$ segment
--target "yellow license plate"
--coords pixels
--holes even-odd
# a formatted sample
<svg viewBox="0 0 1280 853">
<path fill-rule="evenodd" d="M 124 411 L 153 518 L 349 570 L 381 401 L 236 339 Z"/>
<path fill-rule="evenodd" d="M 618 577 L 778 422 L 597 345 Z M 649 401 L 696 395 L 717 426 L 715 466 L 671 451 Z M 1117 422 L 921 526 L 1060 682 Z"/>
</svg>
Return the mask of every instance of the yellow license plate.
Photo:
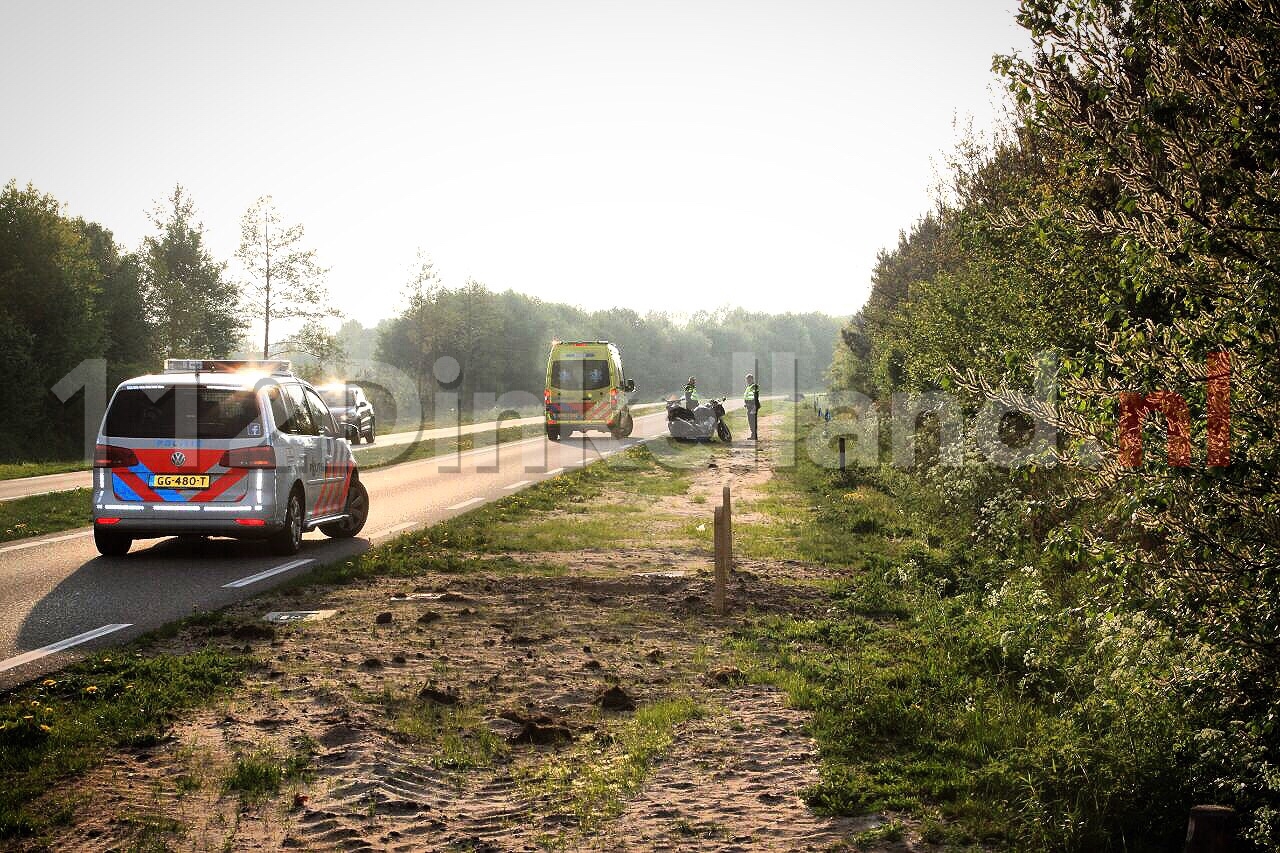
<svg viewBox="0 0 1280 853">
<path fill-rule="evenodd" d="M 210 475 L 159 474 L 153 476 L 151 487 L 156 488 L 199 489 L 207 489 L 210 484 Z"/>
</svg>

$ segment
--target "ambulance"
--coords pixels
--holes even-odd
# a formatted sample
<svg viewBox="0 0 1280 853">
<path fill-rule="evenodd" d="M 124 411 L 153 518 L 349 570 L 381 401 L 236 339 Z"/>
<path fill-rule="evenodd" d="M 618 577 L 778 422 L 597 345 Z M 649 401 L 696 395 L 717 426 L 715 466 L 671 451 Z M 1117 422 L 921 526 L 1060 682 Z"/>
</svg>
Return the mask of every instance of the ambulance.
<svg viewBox="0 0 1280 853">
<path fill-rule="evenodd" d="M 584 433 L 589 430 L 605 431 L 617 438 L 630 436 L 634 423 L 629 407 L 629 395 L 635 391 L 634 381 L 625 378 L 620 353 L 616 346 L 606 341 L 553 341 L 548 358 L 544 395 L 547 437 L 553 441 L 568 437 L 576 430 Z"/>
<path fill-rule="evenodd" d="M 367 518 L 370 504 L 350 447 L 315 388 L 293 375 L 288 361 L 257 361 L 168 359 L 162 372 L 121 382 L 111 398 L 97 438 L 93 476 L 92 514 L 95 543 L 104 556 L 125 556 L 134 540 L 182 535 L 265 539 L 275 554 L 297 554 L 305 531 L 316 527 L 332 538 L 351 538 L 360 532 Z"/>
</svg>

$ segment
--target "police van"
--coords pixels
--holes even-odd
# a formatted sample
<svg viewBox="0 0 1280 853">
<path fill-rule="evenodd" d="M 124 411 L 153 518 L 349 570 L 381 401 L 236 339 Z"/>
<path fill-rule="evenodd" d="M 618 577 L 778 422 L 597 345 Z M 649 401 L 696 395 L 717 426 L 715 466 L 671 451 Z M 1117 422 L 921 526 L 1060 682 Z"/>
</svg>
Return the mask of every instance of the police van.
<svg viewBox="0 0 1280 853">
<path fill-rule="evenodd" d="M 102 555 L 126 555 L 134 540 L 179 535 L 200 535 L 265 539 L 276 554 L 297 554 L 305 531 L 316 527 L 332 538 L 354 537 L 367 520 L 369 501 L 351 450 L 315 389 L 292 374 L 289 361 L 252 361 L 168 359 L 162 373 L 137 377 L 119 385 L 111 398 L 96 442 L 92 511 L 95 542 Z"/>
<path fill-rule="evenodd" d="M 606 341 L 553 341 L 548 358 L 544 396 L 547 435 L 553 442 L 569 436 L 574 431 L 596 430 L 609 432 L 616 438 L 629 437 L 635 425 L 629 408 L 629 395 L 635 391 L 634 381 L 625 378 L 620 352 L 616 346 Z"/>
</svg>

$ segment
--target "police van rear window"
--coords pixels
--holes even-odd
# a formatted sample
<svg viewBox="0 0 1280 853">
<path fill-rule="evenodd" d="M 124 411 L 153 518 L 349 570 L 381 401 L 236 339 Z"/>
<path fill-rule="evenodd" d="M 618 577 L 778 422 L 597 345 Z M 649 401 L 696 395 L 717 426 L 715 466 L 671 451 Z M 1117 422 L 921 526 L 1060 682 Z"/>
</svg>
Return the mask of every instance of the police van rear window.
<svg viewBox="0 0 1280 853">
<path fill-rule="evenodd" d="M 169 439 L 188 438 L 221 439 L 261 437 L 263 433 L 255 392 L 247 390 L 186 386 L 125 387 L 116 394 L 106 415 L 104 432 L 108 437 Z"/>
<path fill-rule="evenodd" d="M 605 360 L 557 360 L 552 363 L 551 372 L 551 383 L 553 387 L 560 389 L 598 390 L 608 387 L 610 383 L 609 363 Z"/>
</svg>

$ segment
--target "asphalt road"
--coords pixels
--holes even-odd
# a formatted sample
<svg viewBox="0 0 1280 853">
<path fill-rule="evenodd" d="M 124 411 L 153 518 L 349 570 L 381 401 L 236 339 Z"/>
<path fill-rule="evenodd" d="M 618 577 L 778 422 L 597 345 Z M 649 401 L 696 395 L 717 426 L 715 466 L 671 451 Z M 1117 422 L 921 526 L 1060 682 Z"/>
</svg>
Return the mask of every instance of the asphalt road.
<svg viewBox="0 0 1280 853">
<path fill-rule="evenodd" d="M 197 540 L 160 539 L 139 542 L 125 559 L 98 556 L 89 527 L 0 545 L 0 688 L 6 688 L 55 670 L 90 648 L 121 642 L 196 611 L 215 609 L 260 592 L 323 563 L 346 559 L 407 530 L 433 524 L 572 468 L 598 460 L 628 446 L 666 433 L 665 412 L 638 417 L 632 438 L 618 442 L 599 432 L 554 443 L 543 436 L 540 422 L 529 427 L 532 437 L 475 450 L 395 465 L 361 474 L 371 496 L 370 516 L 360 538 L 331 541 L 318 532 L 308 533 L 301 553 L 289 559 L 271 555 L 264 544 L 223 539 Z"/>
<path fill-rule="evenodd" d="M 57 474 L 0 480 L 0 502 L 47 493 L 92 487 L 92 471 L 85 470 Z M 377 441 L 374 445 L 361 444 L 354 447 L 358 457 L 364 451 L 375 447 L 398 446 L 425 440 L 431 440 L 491 431 L 495 426 L 494 422 L 469 423 L 458 427 L 433 428 L 428 430 L 399 432 L 378 436 Z M 530 427 L 543 424 L 543 417 L 539 415 L 531 417 L 503 420 L 501 427 Z M 636 412 L 664 405 L 662 403 L 644 403 L 631 406 Z"/>
</svg>

